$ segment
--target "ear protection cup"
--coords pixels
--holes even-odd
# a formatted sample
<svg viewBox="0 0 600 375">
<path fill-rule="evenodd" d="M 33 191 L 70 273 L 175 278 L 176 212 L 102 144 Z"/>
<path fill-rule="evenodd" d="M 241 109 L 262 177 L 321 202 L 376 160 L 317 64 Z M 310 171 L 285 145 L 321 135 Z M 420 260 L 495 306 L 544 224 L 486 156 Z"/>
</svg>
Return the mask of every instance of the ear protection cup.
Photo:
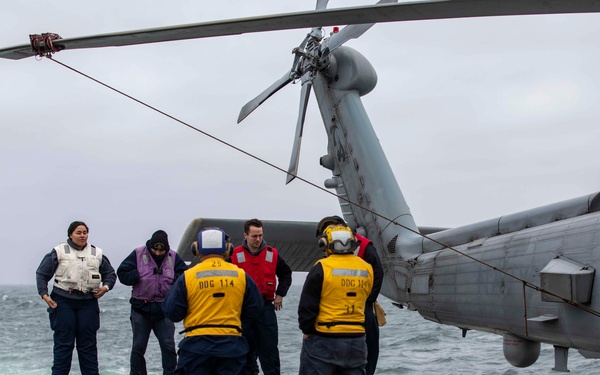
<svg viewBox="0 0 600 375">
<path fill-rule="evenodd" d="M 328 244 L 328 242 L 326 236 L 321 236 L 318 241 L 318 246 L 320 250 L 325 251 Z"/>
<path fill-rule="evenodd" d="M 234 247 L 233 243 L 232 243 L 230 238 L 227 234 L 225 238 L 226 243 L 226 247 L 227 257 L 229 257 L 233 251 Z"/>
<path fill-rule="evenodd" d="M 198 245 L 198 243 L 199 242 L 195 241 L 191 243 L 191 250 L 193 255 L 195 256 L 199 256 Z"/>
</svg>

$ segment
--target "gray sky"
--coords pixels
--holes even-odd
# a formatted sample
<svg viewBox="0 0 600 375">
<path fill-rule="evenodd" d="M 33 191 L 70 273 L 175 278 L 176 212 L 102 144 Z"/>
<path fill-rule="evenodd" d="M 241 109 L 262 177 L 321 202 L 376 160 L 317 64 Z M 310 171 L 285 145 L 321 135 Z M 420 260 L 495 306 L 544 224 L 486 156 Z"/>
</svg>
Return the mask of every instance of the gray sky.
<svg viewBox="0 0 600 375">
<path fill-rule="evenodd" d="M 378 24 L 361 38 L 345 44 L 365 54 L 377 71 L 380 83 L 363 101 L 418 225 L 458 226 L 599 191 L 598 150 L 600 107 L 598 98 L 600 54 L 597 45 L 600 15 L 572 15 L 491 18 Z M 297 180 L 286 187 L 284 174 L 149 110 L 50 61 L 30 59 L 18 61 L 0 60 L 0 229 L 5 258 L 0 265 L 0 284 L 33 284 L 40 258 L 65 237 L 70 221 L 83 219 L 90 227 L 90 242 L 103 249 L 115 267 L 136 247 L 144 243 L 157 228 L 167 230 L 174 249 L 192 217 L 251 218 L 318 221 L 322 216 L 340 213 L 336 199 Z M 54 58 L 276 165 L 287 169 L 298 108 L 300 85 L 290 85 L 271 98 L 240 125 L 235 123 L 241 107 L 291 68 L 291 50 L 301 42 L 308 29 L 128 47 L 60 52 Z M 271 0 L 211 2 L 179 1 L 177 6 L 159 0 L 93 3 L 70 0 L 51 4 L 36 0 L 4 3 L 0 18 L 0 45 L 4 47 L 28 42 L 28 34 L 52 32 L 68 37 L 312 9 L 312 2 Z M 326 150 L 325 136 L 315 100 L 310 100 L 298 175 L 320 185 L 330 175 L 317 163 Z M 330 7 L 366 5 L 368 1 L 330 0 Z"/>
</svg>

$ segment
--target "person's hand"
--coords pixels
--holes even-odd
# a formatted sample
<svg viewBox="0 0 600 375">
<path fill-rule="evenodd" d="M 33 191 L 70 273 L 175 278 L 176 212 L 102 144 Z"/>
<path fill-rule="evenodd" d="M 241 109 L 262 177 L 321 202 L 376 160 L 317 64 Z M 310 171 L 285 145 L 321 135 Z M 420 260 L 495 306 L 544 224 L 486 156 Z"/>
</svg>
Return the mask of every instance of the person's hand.
<svg viewBox="0 0 600 375">
<path fill-rule="evenodd" d="M 274 307 L 276 311 L 278 311 L 282 308 L 282 304 L 283 298 L 282 296 L 276 295 L 274 301 Z"/>
<path fill-rule="evenodd" d="M 104 285 L 95 292 L 93 294 L 94 298 L 98 299 L 102 297 L 103 295 L 107 293 L 109 289 L 108 287 Z"/>
<path fill-rule="evenodd" d="M 49 295 L 45 294 L 42 298 L 47 304 L 50 308 L 55 309 L 57 306 L 57 304 Z"/>
</svg>

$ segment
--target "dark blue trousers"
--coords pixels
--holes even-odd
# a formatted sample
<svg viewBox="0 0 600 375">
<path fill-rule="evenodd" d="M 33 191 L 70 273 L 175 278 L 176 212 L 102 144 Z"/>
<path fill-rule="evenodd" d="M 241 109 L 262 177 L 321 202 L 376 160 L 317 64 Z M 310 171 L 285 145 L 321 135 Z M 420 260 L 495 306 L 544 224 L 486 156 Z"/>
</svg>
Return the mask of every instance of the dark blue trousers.
<svg viewBox="0 0 600 375">
<path fill-rule="evenodd" d="M 378 360 L 379 352 L 379 327 L 375 315 L 373 303 L 366 302 L 365 311 L 365 327 L 367 350 L 367 358 L 366 375 L 373 375 L 375 372 Z"/>
<path fill-rule="evenodd" d="M 253 321 L 251 327 L 244 327 L 244 335 L 248 341 L 250 350 L 247 355 L 247 362 L 245 374 L 251 374 L 258 373 L 258 367 L 256 362 L 257 356 L 260 361 L 260 366 L 264 375 L 280 375 L 280 359 L 278 347 L 278 328 L 276 312 L 272 301 L 265 301 L 261 314 Z"/>
<path fill-rule="evenodd" d="M 300 358 L 300 362 L 299 375 L 365 375 L 365 367 L 367 360 L 367 348 L 364 336 L 354 337 L 325 337 L 314 334 L 303 340 Z"/>
<path fill-rule="evenodd" d="M 69 374 L 71 366 L 73 350 L 76 344 L 81 375 L 99 375 L 96 334 L 100 324 L 98 301 L 94 298 L 88 299 L 72 299 L 58 295 L 53 292 L 50 297 L 58 304 L 55 309 L 48 309 L 51 328 L 54 332 L 54 362 L 52 368 L 52 375 L 64 375 Z"/>
<path fill-rule="evenodd" d="M 246 362 L 246 356 L 244 355 L 237 357 L 220 357 L 200 355 L 181 349 L 179 351 L 179 360 L 175 374 L 180 375 L 238 375 L 243 373 L 243 369 Z"/>
<path fill-rule="evenodd" d="M 174 323 L 165 317 L 158 319 L 152 319 L 150 316 L 142 314 L 132 310 L 130 318 L 132 327 L 133 337 L 133 342 L 130 360 L 130 375 L 146 375 L 147 371 L 145 357 L 144 357 L 147 347 L 151 330 L 153 331 L 158 341 L 160 347 L 163 370 L 163 374 L 168 375 L 173 375 L 177 364 L 177 356 L 174 338 L 175 327 Z"/>
</svg>

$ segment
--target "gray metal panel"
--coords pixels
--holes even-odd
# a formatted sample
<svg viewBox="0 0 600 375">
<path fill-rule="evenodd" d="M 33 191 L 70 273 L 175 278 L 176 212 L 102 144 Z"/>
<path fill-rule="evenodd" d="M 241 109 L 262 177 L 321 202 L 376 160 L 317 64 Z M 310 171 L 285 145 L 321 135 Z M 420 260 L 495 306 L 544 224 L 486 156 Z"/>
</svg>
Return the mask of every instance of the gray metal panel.
<svg viewBox="0 0 600 375">
<path fill-rule="evenodd" d="M 575 217 L 596 211 L 600 194 L 599 192 L 588 195 L 540 207 L 511 214 L 465 226 L 450 229 L 434 233 L 428 236 L 433 240 L 427 239 L 423 239 L 423 251 L 428 252 L 440 250 L 445 247 L 434 241 L 438 241 L 448 246 L 454 246 L 471 242 L 476 240 L 515 232 L 526 229 L 544 225 L 550 223 Z"/>
<path fill-rule="evenodd" d="M 467 243 L 478 239 L 490 237 L 498 235 L 498 226 L 499 218 L 495 218 L 466 226 L 454 228 L 439 232 L 433 233 L 427 237 L 429 237 L 435 241 L 429 239 L 423 239 L 423 251 L 428 252 L 440 250 L 445 247 L 436 242 L 437 241 L 449 246 L 454 246 Z"/>
<path fill-rule="evenodd" d="M 597 195 L 592 194 L 536 208 L 529 210 L 507 215 L 501 217 L 499 223 L 499 233 L 504 234 L 549 223 L 574 217 L 585 214 L 589 212 L 589 205 L 590 197 Z"/>
<path fill-rule="evenodd" d="M 315 235 L 317 222 L 303 222 L 268 220 L 262 220 L 264 237 L 268 245 L 277 248 L 281 256 L 294 271 L 308 271 L 318 259 L 322 259 L 323 253 L 318 249 L 317 240 Z M 184 260 L 194 264 L 198 261 L 192 254 L 190 248 L 191 243 L 196 240 L 200 230 L 207 227 L 218 227 L 224 230 L 230 237 L 235 246 L 241 245 L 243 238 L 243 225 L 246 220 L 210 218 L 196 218 L 190 223 L 181 240 L 177 251 Z"/>
<path fill-rule="evenodd" d="M 410 295 L 409 303 L 428 319 L 455 326 L 493 332 L 510 332 L 516 335 L 565 347 L 583 348 L 600 352 L 600 345 L 596 338 L 600 333 L 600 320 L 586 312 L 564 303 L 544 302 L 538 292 L 528 288 L 524 290 L 522 282 L 489 268 L 450 250 L 446 249 L 438 252 L 427 253 L 420 256 L 414 270 L 414 275 L 432 272 L 432 285 L 428 296 Z M 593 253 L 600 248 L 597 241 L 600 237 L 600 213 L 591 213 L 532 228 L 488 238 L 479 246 L 470 248 L 466 245 L 458 246 L 459 250 L 494 267 L 536 285 L 541 285 L 541 271 L 552 259 L 566 252 L 571 260 L 583 266 L 592 266 L 586 261 L 594 261 Z M 600 292 L 592 287 L 589 307 L 597 311 L 600 306 Z M 582 290 L 587 293 L 591 280 L 586 273 L 587 280 L 575 280 L 576 293 Z M 544 315 L 550 315 L 558 317 L 553 322 L 533 321 L 526 325 L 526 319 L 539 317 Z M 569 243 L 579 250 L 572 253 L 563 247 Z"/>
<path fill-rule="evenodd" d="M 556 294 L 561 297 L 566 298 L 581 303 L 589 303 L 591 296 L 591 292 L 595 270 L 591 267 L 570 260 L 565 258 L 559 258 L 557 257 L 549 262 L 540 273 L 541 277 L 541 285 L 544 289 Z M 562 299 L 542 292 L 542 300 L 549 302 L 562 302 Z"/>
</svg>

